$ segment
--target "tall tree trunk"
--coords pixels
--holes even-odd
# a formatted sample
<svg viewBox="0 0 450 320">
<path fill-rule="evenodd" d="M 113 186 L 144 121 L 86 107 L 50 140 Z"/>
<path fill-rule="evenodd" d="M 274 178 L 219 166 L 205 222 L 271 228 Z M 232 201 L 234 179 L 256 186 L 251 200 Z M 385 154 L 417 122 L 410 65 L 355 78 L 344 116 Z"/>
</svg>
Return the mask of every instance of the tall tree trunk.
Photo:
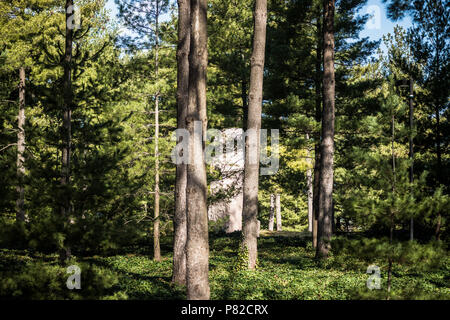
<svg viewBox="0 0 450 320">
<path fill-rule="evenodd" d="M 155 157 L 155 189 L 154 218 L 154 229 L 153 227 L 154 235 L 154 260 L 159 261 L 161 260 L 160 243 L 159 218 L 160 212 L 160 201 L 159 178 L 159 99 L 160 93 L 158 87 L 155 97 L 155 151 L 154 149 Z M 155 78 L 158 79 L 159 75 L 159 1 L 156 1 L 155 28 Z"/>
<path fill-rule="evenodd" d="M 63 63 L 64 74 L 63 77 L 63 138 L 62 161 L 62 171 L 61 184 L 63 188 L 63 198 L 61 211 L 63 218 L 66 222 L 70 220 L 71 199 L 70 188 L 70 183 L 71 147 L 71 131 L 72 93 L 72 59 L 73 37 L 73 27 L 68 23 L 74 13 L 73 10 L 73 0 L 66 0 L 65 8 L 66 14 L 65 52 Z M 60 253 L 60 260 L 63 261 L 71 257 L 70 247 L 66 244 Z"/>
<path fill-rule="evenodd" d="M 278 192 L 276 195 L 276 223 L 277 231 L 282 231 L 282 223 L 281 210 L 280 195 Z"/>
<path fill-rule="evenodd" d="M 17 178 L 18 182 L 17 189 L 18 197 L 16 203 L 17 207 L 16 218 L 17 221 L 25 221 L 25 215 L 24 200 L 25 196 L 24 185 L 25 168 L 24 163 L 25 141 L 25 118 L 26 120 L 25 111 L 25 90 L 26 86 L 25 77 L 25 70 L 22 66 L 19 71 L 20 82 L 19 85 L 19 103 L 18 122 L 17 145 Z"/>
<path fill-rule="evenodd" d="M 314 170 L 313 193 L 313 212 L 312 235 L 312 247 L 317 249 L 318 229 L 319 209 L 320 187 L 319 189 L 320 183 L 320 142 L 316 142 L 315 149 L 315 161 Z"/>
<path fill-rule="evenodd" d="M 254 12 L 254 27 L 253 48 L 251 60 L 251 65 L 247 129 L 250 133 L 246 140 L 245 147 L 244 181 L 243 194 L 243 236 L 244 245 L 248 251 L 248 269 L 255 269 L 257 260 L 257 225 L 258 203 L 259 167 L 260 135 L 262 106 L 263 88 L 263 76 L 265 56 L 266 29 L 267 13 L 267 0 L 256 0 Z"/>
<path fill-rule="evenodd" d="M 324 258 L 328 257 L 328 253 L 331 246 L 330 242 L 332 233 L 332 204 L 333 182 L 334 134 L 335 108 L 335 86 L 334 63 L 334 15 L 335 7 L 334 0 L 324 0 L 324 20 L 323 24 L 324 38 L 324 59 L 323 66 L 324 70 L 323 87 L 323 96 L 322 133 L 320 171 L 319 219 L 318 222 L 318 239 L 316 255 L 320 258 Z"/>
<path fill-rule="evenodd" d="M 177 129 L 186 129 L 186 117 L 189 101 L 189 58 L 190 36 L 190 0 L 178 0 L 178 10 L 179 14 L 178 25 L 177 72 Z M 186 240 L 187 236 L 186 213 L 186 194 L 187 172 L 186 164 L 177 164 L 176 169 L 175 200 L 174 229 L 174 245 L 173 274 L 172 281 L 177 284 L 182 285 L 186 285 Z M 177 143 L 181 140 L 179 137 Z"/>
<path fill-rule="evenodd" d="M 312 247 L 317 248 L 318 219 L 319 215 L 319 198 L 320 190 L 319 186 L 320 178 L 320 142 L 321 130 L 318 131 L 315 137 L 315 151 L 314 170 L 313 193 L 313 212 L 312 235 Z M 316 51 L 315 74 L 315 119 L 318 124 L 320 124 L 322 116 L 322 88 L 321 84 L 322 78 L 321 74 L 322 72 L 322 30 L 319 15 L 318 19 L 317 30 L 317 46 Z"/>
<path fill-rule="evenodd" d="M 390 211 L 389 222 L 390 220 L 389 244 L 391 246 L 393 241 L 394 225 L 394 219 L 395 209 L 394 207 L 395 203 L 396 181 L 396 168 L 395 145 L 395 114 L 392 110 L 392 132 L 391 145 L 392 167 L 392 175 L 393 173 L 392 186 L 393 202 Z M 387 290 L 388 294 L 387 299 L 388 301 L 390 298 L 391 285 L 392 273 L 392 265 L 393 263 L 391 255 L 389 255 L 388 260 L 388 269 Z"/>
<path fill-rule="evenodd" d="M 275 204 L 275 196 L 276 195 L 272 194 L 270 196 L 270 208 L 269 223 L 268 227 L 269 231 L 273 231 L 274 224 L 274 220 Z"/>
<path fill-rule="evenodd" d="M 413 120 L 414 113 L 413 96 L 414 98 L 413 80 L 411 77 L 409 80 L 410 97 L 409 95 L 409 124 L 410 128 L 409 139 L 409 155 L 411 162 L 410 170 L 410 174 L 411 194 L 413 194 L 414 170 L 414 157 L 413 140 L 413 136 L 414 118 Z M 410 241 L 414 241 L 414 219 L 412 216 L 410 219 Z"/>
<path fill-rule="evenodd" d="M 160 223 L 159 219 L 160 211 L 160 201 L 159 178 L 159 117 L 159 93 L 155 97 L 155 151 L 155 189 L 154 218 L 154 233 L 153 237 L 154 247 L 154 260 L 161 261 L 160 242 L 160 234 L 159 227 Z"/>
<path fill-rule="evenodd" d="M 189 62 L 189 102 L 186 123 L 189 133 L 189 163 L 187 167 L 187 240 L 186 247 L 187 269 L 187 300 L 205 300 L 210 298 L 209 276 L 209 254 L 208 231 L 207 202 L 207 189 L 206 168 L 204 154 L 206 129 L 207 125 L 206 110 L 206 79 L 208 55 L 207 48 L 207 0 L 191 0 L 191 28 Z"/>
<path fill-rule="evenodd" d="M 308 192 L 307 190 L 308 211 L 308 232 L 312 232 L 313 228 L 312 223 L 313 225 L 313 189 L 312 174 L 312 170 L 311 166 L 312 164 L 310 148 L 308 145 L 307 150 L 307 158 L 308 168 L 306 173 L 307 179 L 307 186 Z M 306 140 L 309 142 L 309 135 L 307 132 L 306 136 Z"/>
<path fill-rule="evenodd" d="M 436 144 L 437 166 L 437 181 L 439 186 L 441 184 L 442 160 L 441 144 L 440 123 L 440 114 L 439 109 L 440 109 L 438 104 L 437 103 L 435 107 L 436 125 Z M 435 232 L 435 238 L 440 241 L 441 225 L 441 212 L 439 211 L 437 215 L 437 222 Z"/>
<path fill-rule="evenodd" d="M 440 71 L 441 66 L 440 61 L 440 51 L 438 47 L 435 48 L 435 55 L 436 59 L 434 76 L 435 80 L 434 79 L 435 84 L 434 86 L 436 91 L 434 95 L 436 96 L 435 105 L 436 127 L 436 148 L 437 164 L 436 171 L 437 183 L 439 187 L 441 185 L 442 167 L 442 161 L 441 140 L 440 117 L 440 107 L 441 103 L 440 92 L 446 92 L 442 90 L 442 84 L 443 83 L 439 82 L 440 76 Z M 440 241 L 441 225 L 441 214 L 440 210 L 437 214 L 437 222 L 435 232 L 435 239 Z M 436 39 L 436 46 L 438 42 L 438 39 Z M 446 101 L 447 97 L 443 100 Z M 438 34 L 435 35 L 438 37 Z"/>
</svg>

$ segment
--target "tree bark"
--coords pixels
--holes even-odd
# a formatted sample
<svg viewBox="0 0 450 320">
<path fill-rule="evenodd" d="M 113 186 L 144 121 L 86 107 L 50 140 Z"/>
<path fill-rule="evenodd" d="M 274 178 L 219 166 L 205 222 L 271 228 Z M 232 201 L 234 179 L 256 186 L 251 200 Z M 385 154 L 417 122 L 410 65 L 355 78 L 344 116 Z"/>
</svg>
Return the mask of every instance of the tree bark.
<svg viewBox="0 0 450 320">
<path fill-rule="evenodd" d="M 334 50 L 334 15 L 335 7 L 334 0 L 324 0 L 324 20 L 323 24 L 324 34 L 324 47 L 323 66 L 324 70 L 323 87 L 323 96 L 322 133 L 321 149 L 320 174 L 319 216 L 318 223 L 318 239 L 316 255 L 319 258 L 326 258 L 331 247 L 330 243 L 332 232 L 332 204 L 333 182 L 334 140 L 335 100 Z"/>
<path fill-rule="evenodd" d="M 70 187 L 71 146 L 71 116 L 73 99 L 72 96 L 72 59 L 73 37 L 73 28 L 67 23 L 71 18 L 74 13 L 69 11 L 69 7 L 73 9 L 73 0 L 66 0 L 65 8 L 66 14 L 65 47 L 65 53 L 63 63 L 64 74 L 63 75 L 63 129 L 62 168 L 61 184 L 63 188 L 63 195 L 61 211 L 64 220 L 67 221 L 70 219 L 70 204 L 71 200 Z M 70 247 L 66 245 L 61 251 L 60 256 L 60 260 L 63 261 L 69 259 L 71 255 Z"/>
<path fill-rule="evenodd" d="M 186 129 L 186 117 L 189 101 L 189 59 L 190 37 L 190 0 L 178 0 L 178 10 L 179 14 L 178 25 L 177 69 L 177 129 Z M 186 199 L 187 169 L 186 164 L 177 164 L 176 169 L 175 202 L 174 227 L 174 245 L 173 274 L 172 281 L 177 284 L 182 285 L 186 285 L 186 240 L 187 236 L 186 213 Z M 180 139 L 178 138 L 177 144 Z"/>
<path fill-rule="evenodd" d="M 159 178 L 159 99 L 160 93 L 158 88 L 155 97 L 155 147 L 154 151 L 155 155 L 155 189 L 154 218 L 154 229 L 153 227 L 154 235 L 154 260 L 161 261 L 160 242 L 159 220 L 160 210 L 160 201 Z M 156 1 L 155 28 L 155 71 L 156 79 L 158 79 L 159 73 L 159 1 Z"/>
<path fill-rule="evenodd" d="M 307 186 L 308 192 L 307 190 L 308 211 L 308 231 L 312 233 L 313 227 L 313 191 L 312 174 L 312 170 L 311 165 L 312 165 L 310 149 L 308 145 L 307 150 L 307 158 L 308 168 L 306 173 L 307 179 Z M 309 142 L 309 135 L 307 132 L 306 136 L 306 140 Z"/>
<path fill-rule="evenodd" d="M 207 0 L 191 0 L 191 28 L 189 62 L 189 102 L 186 123 L 189 133 L 189 163 L 187 167 L 187 190 L 186 194 L 187 204 L 187 240 L 186 247 L 187 269 L 187 300 L 205 300 L 210 299 L 209 276 L 209 254 L 208 231 L 207 202 L 207 189 L 206 168 L 204 156 L 206 129 L 207 125 L 206 110 L 206 77 L 208 56 L 207 47 Z"/>
<path fill-rule="evenodd" d="M 257 260 L 257 226 L 258 204 L 259 168 L 260 136 L 262 104 L 263 92 L 263 76 L 265 56 L 266 29 L 267 13 L 267 0 L 256 0 L 254 12 L 254 27 L 253 48 L 251 60 L 251 65 L 249 98 L 247 129 L 250 133 L 246 140 L 245 151 L 244 179 L 243 196 L 243 236 L 244 245 L 248 251 L 248 269 L 255 269 Z"/>
<path fill-rule="evenodd" d="M 25 113 L 25 92 L 26 88 L 25 75 L 25 70 L 22 66 L 19 70 L 19 76 L 20 80 L 19 87 L 19 108 L 18 117 L 17 150 L 17 176 L 18 182 L 17 189 L 18 197 L 16 203 L 17 209 L 16 216 L 16 220 L 19 221 L 24 222 L 26 217 L 25 215 L 24 202 L 25 195 L 24 186 L 24 182 L 23 182 L 25 174 L 24 158 L 25 146 L 25 122 L 26 118 Z"/>
<path fill-rule="evenodd" d="M 282 224 L 281 211 L 280 194 L 277 193 L 276 196 L 276 221 L 277 231 L 282 231 Z"/>
<path fill-rule="evenodd" d="M 275 196 L 276 195 L 272 194 L 270 196 L 270 208 L 269 223 L 268 227 L 269 231 L 273 231 L 274 224 L 274 220 L 275 204 Z"/>
</svg>

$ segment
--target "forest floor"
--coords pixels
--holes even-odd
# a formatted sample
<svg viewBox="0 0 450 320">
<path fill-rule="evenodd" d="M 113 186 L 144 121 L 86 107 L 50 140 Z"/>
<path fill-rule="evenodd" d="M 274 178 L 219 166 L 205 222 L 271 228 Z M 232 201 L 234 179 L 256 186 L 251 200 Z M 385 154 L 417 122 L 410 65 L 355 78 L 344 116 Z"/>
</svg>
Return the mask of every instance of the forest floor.
<svg viewBox="0 0 450 320">
<path fill-rule="evenodd" d="M 258 243 L 258 267 L 256 271 L 247 271 L 242 265 L 242 258 L 239 253 L 239 235 L 210 235 L 210 283 L 212 299 L 362 299 L 385 299 L 387 295 L 386 288 L 386 264 L 378 263 L 381 271 L 381 289 L 368 290 L 366 283 L 369 276 L 367 272 L 368 263 L 354 256 L 346 255 L 333 255 L 325 261 L 315 261 L 308 233 L 262 231 Z M 161 244 L 163 257 L 161 262 L 152 261 L 150 248 L 140 247 L 118 255 L 104 256 L 76 257 L 77 264 L 93 266 L 86 272 L 82 266 L 81 281 L 84 294 L 77 296 L 66 296 L 65 281 L 62 285 L 54 279 L 68 279 L 65 270 L 57 266 L 56 255 L 32 254 L 28 252 L 16 250 L 0 249 L 0 275 L 6 279 L 0 284 L 0 299 L 5 297 L 56 299 L 64 298 L 117 299 L 185 299 L 184 288 L 171 284 L 172 262 L 171 237 L 163 237 Z M 441 266 L 433 271 L 421 272 L 399 265 L 394 265 L 393 272 L 391 299 L 450 299 L 450 258 L 446 257 Z M 59 277 L 53 278 L 47 274 L 52 270 L 59 272 Z M 25 276 L 28 271 L 31 275 Z"/>
</svg>

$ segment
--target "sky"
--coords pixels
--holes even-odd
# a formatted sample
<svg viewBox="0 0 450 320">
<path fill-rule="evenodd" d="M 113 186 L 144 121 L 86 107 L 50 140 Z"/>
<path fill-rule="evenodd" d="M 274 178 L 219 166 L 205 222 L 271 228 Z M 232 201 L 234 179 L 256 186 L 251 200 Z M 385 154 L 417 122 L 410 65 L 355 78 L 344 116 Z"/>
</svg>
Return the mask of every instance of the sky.
<svg viewBox="0 0 450 320">
<path fill-rule="evenodd" d="M 117 13 L 117 10 L 114 0 L 108 0 L 107 3 L 106 7 L 111 10 L 112 10 L 112 15 L 115 17 Z"/>
<path fill-rule="evenodd" d="M 388 19 L 386 15 L 386 9 L 384 5 L 381 0 L 369 0 L 367 4 L 360 12 L 360 14 L 370 14 L 374 16 L 366 23 L 365 28 L 360 34 L 360 37 L 368 37 L 372 40 L 380 40 L 384 34 L 392 33 L 394 29 L 394 26 L 398 24 L 406 29 L 412 26 L 411 20 L 409 17 L 405 17 L 402 21 L 393 22 Z"/>
<path fill-rule="evenodd" d="M 391 33 L 393 32 L 394 26 L 398 24 L 406 29 L 411 26 L 411 21 L 409 17 L 407 17 L 402 20 L 397 22 L 393 22 L 388 19 L 386 15 L 386 10 L 385 6 L 382 2 L 382 0 L 368 0 L 368 3 L 362 9 L 359 13 L 364 14 L 369 13 L 374 16 L 366 23 L 365 28 L 360 34 L 360 37 L 368 37 L 372 40 L 380 40 L 384 34 Z M 107 0 L 107 8 L 111 10 L 113 18 L 115 18 L 117 13 L 117 9 L 114 0 Z M 385 49 L 382 43 L 381 47 L 384 51 Z"/>
</svg>

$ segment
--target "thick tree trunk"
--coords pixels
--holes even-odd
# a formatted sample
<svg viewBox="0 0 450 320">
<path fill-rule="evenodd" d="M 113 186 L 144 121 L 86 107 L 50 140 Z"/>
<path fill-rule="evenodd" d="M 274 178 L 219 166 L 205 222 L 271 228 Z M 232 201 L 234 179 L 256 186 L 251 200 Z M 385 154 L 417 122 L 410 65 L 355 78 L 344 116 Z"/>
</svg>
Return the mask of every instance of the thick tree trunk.
<svg viewBox="0 0 450 320">
<path fill-rule="evenodd" d="M 280 194 L 277 193 L 276 196 L 276 223 L 277 231 L 282 231 L 282 222 L 281 211 Z"/>
<path fill-rule="evenodd" d="M 257 226 L 258 204 L 259 168 L 260 136 L 262 104 L 263 92 L 263 76 L 265 56 L 266 29 L 267 13 L 267 0 L 256 0 L 254 14 L 254 27 L 253 48 L 251 60 L 251 66 L 247 130 L 249 134 L 246 139 L 245 148 L 244 182 L 243 195 L 243 228 L 244 244 L 248 252 L 248 269 L 255 269 L 257 260 Z"/>
<path fill-rule="evenodd" d="M 73 0 L 67 0 L 65 5 L 66 17 L 65 50 L 63 65 L 64 72 L 63 79 L 63 129 L 62 168 L 61 184 L 63 187 L 63 195 L 61 211 L 64 220 L 68 221 L 70 218 L 70 204 L 71 200 L 70 189 L 70 181 L 71 149 L 71 130 L 72 94 L 72 58 L 73 36 L 73 27 L 68 22 L 73 14 Z M 60 253 L 60 260 L 63 261 L 68 259 L 71 255 L 69 246 L 65 244 L 65 248 L 62 249 Z"/>
<path fill-rule="evenodd" d="M 26 217 L 25 215 L 24 200 L 25 196 L 24 185 L 25 168 L 24 163 L 25 141 L 25 118 L 26 120 L 25 111 L 25 90 L 26 86 L 25 77 L 25 70 L 22 66 L 19 71 L 20 82 L 19 85 L 19 109 L 18 116 L 17 153 L 17 178 L 18 182 L 17 189 L 18 197 L 16 203 L 17 209 L 16 216 L 16 220 L 19 221 L 24 222 Z"/>
<path fill-rule="evenodd" d="M 335 106 L 335 86 L 334 63 L 334 13 L 335 9 L 334 0 L 324 0 L 324 21 L 323 25 L 324 33 L 324 59 L 323 66 L 324 70 L 323 89 L 323 96 L 322 133 L 321 149 L 320 174 L 319 216 L 318 223 L 318 239 L 316 255 L 320 258 L 326 258 L 331 246 L 330 242 L 332 233 L 332 204 L 333 182 L 334 134 Z"/>
<path fill-rule="evenodd" d="M 155 97 L 155 147 L 154 151 L 155 155 L 155 189 L 154 218 L 154 226 L 153 230 L 154 232 L 154 260 L 161 261 L 160 242 L 160 234 L 159 227 L 160 223 L 159 219 L 160 211 L 160 201 L 159 178 L 159 96 L 160 96 L 158 88 Z M 156 1 L 155 28 L 155 78 L 158 79 L 159 75 L 159 1 Z"/>
<path fill-rule="evenodd" d="M 307 186 L 308 192 L 307 190 L 308 211 L 308 231 L 312 233 L 313 227 L 313 189 L 312 174 L 312 170 L 311 166 L 312 166 L 311 154 L 309 146 L 307 148 L 307 158 L 308 168 L 306 173 L 307 179 Z M 306 140 L 309 142 L 309 134 L 307 132 L 306 136 Z"/>
<path fill-rule="evenodd" d="M 189 58 L 190 36 L 190 0 L 178 0 L 178 10 L 179 14 L 178 27 L 177 68 L 177 129 L 186 129 L 186 117 L 189 101 Z M 175 202 L 174 227 L 174 245 L 173 274 L 172 281 L 177 284 L 182 285 L 186 285 L 186 240 L 187 236 L 186 213 L 186 197 L 187 169 L 186 164 L 177 164 L 176 169 Z M 177 143 L 181 141 L 179 137 Z"/>
<path fill-rule="evenodd" d="M 274 220 L 275 204 L 275 196 L 276 195 L 272 194 L 270 196 L 270 210 L 269 219 L 269 223 L 268 227 L 269 231 L 273 231 L 274 224 Z"/>
<path fill-rule="evenodd" d="M 189 163 L 187 167 L 187 240 L 186 247 L 187 269 L 187 300 L 205 300 L 210 298 L 209 276 L 209 252 L 208 233 L 206 165 L 203 152 L 205 147 L 203 138 L 206 134 L 207 121 L 206 114 L 206 77 L 208 56 L 207 51 L 207 0 L 191 0 L 191 29 L 189 63 L 189 102 L 186 123 L 189 133 Z"/>
</svg>

